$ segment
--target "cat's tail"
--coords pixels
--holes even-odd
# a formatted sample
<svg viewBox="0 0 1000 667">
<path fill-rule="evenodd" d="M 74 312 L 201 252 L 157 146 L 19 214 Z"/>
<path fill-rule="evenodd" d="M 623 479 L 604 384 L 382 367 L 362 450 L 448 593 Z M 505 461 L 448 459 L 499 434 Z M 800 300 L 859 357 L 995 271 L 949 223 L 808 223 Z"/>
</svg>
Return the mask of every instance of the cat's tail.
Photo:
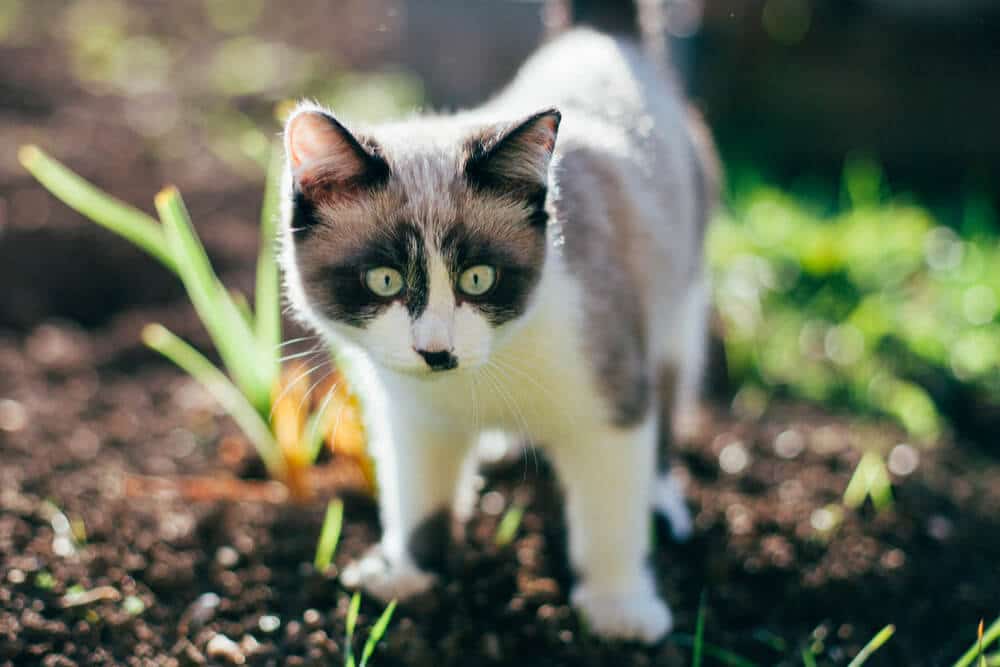
<svg viewBox="0 0 1000 667">
<path fill-rule="evenodd" d="M 546 0 L 546 25 L 549 31 L 554 34 L 561 32 L 572 26 L 587 26 L 609 34 L 635 39 L 642 44 L 654 55 L 662 55 L 665 42 L 663 4 L 663 0 Z"/>
</svg>

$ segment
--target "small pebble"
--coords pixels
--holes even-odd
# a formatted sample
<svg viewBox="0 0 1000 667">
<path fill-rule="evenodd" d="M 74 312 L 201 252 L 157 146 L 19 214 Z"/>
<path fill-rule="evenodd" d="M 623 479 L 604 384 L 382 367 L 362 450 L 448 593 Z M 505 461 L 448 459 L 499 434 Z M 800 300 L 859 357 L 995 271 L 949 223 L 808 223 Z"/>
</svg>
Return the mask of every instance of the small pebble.
<svg viewBox="0 0 1000 667">
<path fill-rule="evenodd" d="M 793 429 L 789 429 L 784 431 L 778 435 L 774 442 L 774 451 L 781 457 L 787 459 L 792 459 L 798 456 L 804 450 L 806 445 L 804 437 L 797 431 Z"/>
<path fill-rule="evenodd" d="M 903 443 L 895 446 L 891 451 L 888 458 L 888 467 L 891 472 L 898 476 L 906 476 L 911 474 L 915 471 L 919 464 L 919 455 L 916 449 L 908 444 Z"/>
<path fill-rule="evenodd" d="M 749 465 L 749 455 L 744 445 L 741 441 L 736 441 L 725 446 L 719 455 L 719 462 L 720 466 L 726 473 L 733 474 L 737 474 L 743 471 Z"/>
<path fill-rule="evenodd" d="M 223 546 L 216 551 L 215 558 L 216 562 L 223 568 L 231 568 L 237 564 L 239 560 L 239 552 L 231 546 Z"/>
<path fill-rule="evenodd" d="M 260 644 L 253 635 L 245 634 L 241 639 L 239 644 L 241 649 L 245 655 L 254 655 L 260 648 Z"/>
<path fill-rule="evenodd" d="M 10 399 L 0 399 L 0 430 L 8 432 L 17 432 L 24 428 L 28 422 L 28 418 L 27 411 L 20 402 Z"/>
<path fill-rule="evenodd" d="M 490 491 L 483 495 L 481 502 L 482 511 L 487 515 L 496 516 L 503 512 L 506 502 L 504 497 L 499 491 Z"/>
<path fill-rule="evenodd" d="M 281 622 L 278 616 L 271 615 L 266 615 L 259 617 L 258 626 L 262 632 L 269 634 L 277 630 L 280 626 Z"/>
<path fill-rule="evenodd" d="M 215 634 L 209 641 L 206 646 L 206 653 L 209 658 L 219 658 L 224 659 L 231 664 L 242 665 L 246 663 L 246 658 L 240 646 L 230 638 L 222 634 Z"/>
<path fill-rule="evenodd" d="M 189 610 L 191 624 L 198 626 L 206 623 L 213 617 L 221 601 L 220 597 L 217 594 L 209 592 L 202 595 L 192 604 Z"/>
<path fill-rule="evenodd" d="M 927 522 L 927 533 L 936 540 L 941 541 L 946 541 L 951 537 L 954 531 L 954 523 L 949 519 L 941 515 L 932 515 Z"/>
<path fill-rule="evenodd" d="M 303 615 L 303 620 L 307 627 L 314 628 L 320 625 L 322 619 L 320 613 L 315 609 L 307 609 Z"/>
</svg>

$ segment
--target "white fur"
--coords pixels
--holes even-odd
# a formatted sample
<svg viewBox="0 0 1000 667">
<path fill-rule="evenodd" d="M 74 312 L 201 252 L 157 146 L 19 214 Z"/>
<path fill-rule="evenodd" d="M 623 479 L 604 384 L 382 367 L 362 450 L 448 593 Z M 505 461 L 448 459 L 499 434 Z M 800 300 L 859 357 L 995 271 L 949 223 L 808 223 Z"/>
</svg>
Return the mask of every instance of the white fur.
<svg viewBox="0 0 1000 667">
<path fill-rule="evenodd" d="M 328 338 L 353 386 L 364 396 L 365 416 L 378 477 L 383 535 L 379 553 L 367 557 L 344 572 L 344 584 L 363 586 L 381 598 L 412 595 L 429 587 L 434 579 L 415 567 L 406 540 L 424 519 L 452 503 L 469 452 L 483 430 L 499 429 L 546 448 L 566 491 L 570 557 L 581 578 L 571 597 L 594 631 L 603 636 L 655 641 L 671 629 L 671 616 L 647 567 L 651 506 L 666 512 L 676 536 L 690 533 L 690 520 L 678 487 L 669 480 L 654 480 L 658 417 L 654 409 L 636 426 L 619 428 L 587 357 L 584 288 L 562 255 L 562 229 L 555 223 L 548 228 L 548 258 L 526 314 L 495 328 L 471 305 L 457 305 L 447 273 L 431 246 L 429 306 L 414 323 L 400 304 L 386 309 L 362 330 L 330 322 L 316 312 L 305 296 L 287 229 L 284 251 L 287 291 L 297 313 Z M 454 138 L 485 119 L 510 118 L 556 103 L 564 110 L 558 145 L 599 147 L 612 167 L 636 174 L 628 197 L 644 229 L 633 254 L 644 265 L 657 268 L 656 284 L 644 293 L 648 340 L 655 341 L 652 364 L 675 363 L 681 370 L 685 397 L 693 393 L 702 359 L 707 290 L 692 276 L 699 263 L 694 197 L 694 166 L 690 163 L 683 105 L 651 64 L 643 67 L 629 47 L 591 31 L 574 31 L 534 55 L 507 93 L 487 106 L 451 119 L 418 120 L 422 134 L 402 123 L 379 129 L 378 139 L 411 156 L 427 150 L 426 167 L 405 172 L 414 215 L 440 210 L 442 196 L 454 155 L 427 147 L 459 145 Z M 460 362 L 456 370 L 433 374 L 414 349 L 452 350 Z M 668 210 L 676 224 L 662 220 Z"/>
</svg>

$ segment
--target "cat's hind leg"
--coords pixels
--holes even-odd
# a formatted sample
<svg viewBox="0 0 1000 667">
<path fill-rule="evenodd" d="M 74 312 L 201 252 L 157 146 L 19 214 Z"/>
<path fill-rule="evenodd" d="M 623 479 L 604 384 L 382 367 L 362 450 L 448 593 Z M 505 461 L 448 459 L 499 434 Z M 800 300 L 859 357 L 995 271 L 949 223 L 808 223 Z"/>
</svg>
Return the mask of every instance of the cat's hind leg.
<svg viewBox="0 0 1000 667">
<path fill-rule="evenodd" d="M 690 538 L 693 527 L 692 517 L 685 500 L 681 483 L 671 471 L 669 460 L 671 448 L 675 435 L 673 426 L 675 413 L 678 407 L 676 398 L 679 380 L 678 373 L 672 365 L 664 365 L 659 378 L 660 419 L 657 439 L 656 476 L 652 493 L 652 506 L 655 512 L 662 516 L 669 525 L 672 536 L 676 541 L 683 542 Z"/>
</svg>

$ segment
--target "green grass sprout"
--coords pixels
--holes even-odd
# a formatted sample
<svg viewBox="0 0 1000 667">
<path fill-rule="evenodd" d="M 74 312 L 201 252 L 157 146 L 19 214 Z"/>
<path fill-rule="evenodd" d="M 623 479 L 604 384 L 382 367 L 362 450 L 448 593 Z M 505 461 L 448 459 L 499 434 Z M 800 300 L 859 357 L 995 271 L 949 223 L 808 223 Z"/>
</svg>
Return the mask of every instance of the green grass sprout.
<svg viewBox="0 0 1000 667">
<path fill-rule="evenodd" d="M 314 560 L 314 567 L 317 572 L 322 573 L 328 569 L 331 563 L 337 547 L 341 533 L 343 517 L 343 502 L 338 498 L 328 503 Z"/>
<path fill-rule="evenodd" d="M 396 600 L 392 600 L 380 616 L 370 631 L 369 636 L 363 648 L 362 656 L 359 667 L 366 667 L 367 664 L 377 644 L 383 637 L 391 620 L 397 604 Z"/>
<path fill-rule="evenodd" d="M 996 618 L 985 631 L 977 637 L 977 641 L 954 663 L 954 667 L 968 667 L 994 642 L 1000 637 L 1000 618 Z M 994 660 L 999 657 L 995 655 L 989 658 L 987 664 L 992 665 Z"/>
<path fill-rule="evenodd" d="M 496 546 L 501 547 L 509 545 L 515 538 L 524 514 L 524 507 L 515 503 L 508 508 L 501 519 L 497 527 L 494 537 L 494 542 Z"/>
<path fill-rule="evenodd" d="M 353 654 L 353 637 L 360 608 L 361 596 L 359 592 L 355 592 L 351 599 L 346 619 L 345 654 L 345 667 L 356 667 L 355 660 Z"/>
<path fill-rule="evenodd" d="M 692 662 L 692 667 L 701 667 L 702 657 L 704 646 L 704 638 L 705 622 L 707 610 L 707 597 L 704 589 L 700 596 L 699 606 L 697 616 L 694 640 Z"/>
<path fill-rule="evenodd" d="M 843 494 L 843 500 L 846 506 L 856 509 L 861 506 L 866 498 L 870 497 L 876 510 L 881 510 L 891 505 L 893 497 L 890 478 L 885 462 L 876 451 L 866 451 L 862 456 Z"/>
<path fill-rule="evenodd" d="M 346 618 L 345 647 L 345 667 L 366 667 L 379 641 L 384 637 L 397 605 L 397 600 L 392 600 L 386 607 L 371 629 L 362 650 L 360 663 L 356 662 L 353 650 L 353 640 L 361 604 L 361 596 L 359 592 L 355 592 L 351 599 Z"/>
<path fill-rule="evenodd" d="M 713 644 L 709 642 L 702 641 L 701 645 L 703 655 L 730 667 L 758 667 L 758 663 L 748 659 L 732 651 Z M 667 640 L 680 646 L 689 648 L 693 648 L 695 644 L 695 637 L 691 635 L 682 633 L 674 633 L 669 636 Z"/>
<path fill-rule="evenodd" d="M 868 642 L 848 665 L 848 667 L 860 667 L 880 648 L 891 638 L 895 631 L 894 625 L 889 624 L 881 630 Z"/>
</svg>

